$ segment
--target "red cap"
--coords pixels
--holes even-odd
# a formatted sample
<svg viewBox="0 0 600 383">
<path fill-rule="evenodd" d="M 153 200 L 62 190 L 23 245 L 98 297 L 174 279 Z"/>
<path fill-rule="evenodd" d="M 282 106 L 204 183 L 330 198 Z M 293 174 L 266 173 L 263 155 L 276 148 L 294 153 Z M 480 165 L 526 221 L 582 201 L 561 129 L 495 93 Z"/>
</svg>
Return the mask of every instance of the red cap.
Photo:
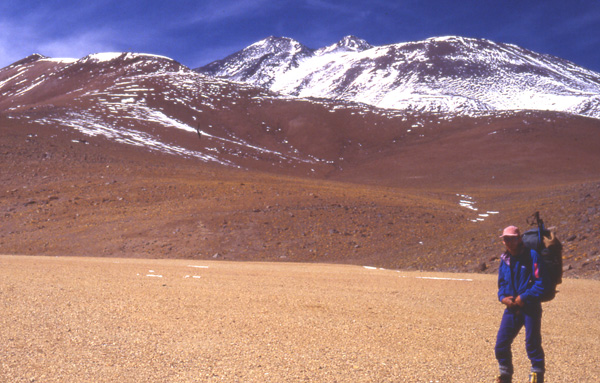
<svg viewBox="0 0 600 383">
<path fill-rule="evenodd" d="M 509 226 L 505 228 L 501 237 L 511 236 L 512 237 L 517 236 L 521 236 L 520 232 L 518 227 L 514 226 Z"/>
</svg>

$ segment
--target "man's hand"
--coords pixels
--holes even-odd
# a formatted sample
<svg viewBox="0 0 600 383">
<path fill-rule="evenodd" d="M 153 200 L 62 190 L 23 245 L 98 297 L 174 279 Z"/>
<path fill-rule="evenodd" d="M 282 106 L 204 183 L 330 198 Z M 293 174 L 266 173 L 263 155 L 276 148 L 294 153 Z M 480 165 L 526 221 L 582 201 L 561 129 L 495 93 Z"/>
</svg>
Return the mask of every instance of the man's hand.
<svg viewBox="0 0 600 383">
<path fill-rule="evenodd" d="M 521 299 L 520 295 L 514 300 L 514 304 L 519 308 L 523 308 L 525 306 L 525 302 Z"/>
<path fill-rule="evenodd" d="M 501 302 L 506 305 L 507 308 L 512 311 L 516 313 L 519 313 L 522 308 L 523 308 L 525 304 L 519 296 L 516 298 L 510 296 L 507 297 L 503 298 Z"/>
<path fill-rule="evenodd" d="M 502 299 L 501 303 L 505 304 L 509 309 L 513 308 L 515 304 L 515 300 L 514 297 L 510 296 L 507 296 Z"/>
</svg>

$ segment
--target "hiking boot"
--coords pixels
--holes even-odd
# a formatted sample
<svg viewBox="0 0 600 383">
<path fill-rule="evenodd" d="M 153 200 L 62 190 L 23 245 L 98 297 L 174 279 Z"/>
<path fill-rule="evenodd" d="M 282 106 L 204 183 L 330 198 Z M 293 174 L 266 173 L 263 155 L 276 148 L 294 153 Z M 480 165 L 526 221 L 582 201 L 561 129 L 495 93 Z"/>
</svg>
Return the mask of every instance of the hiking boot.
<svg viewBox="0 0 600 383">
<path fill-rule="evenodd" d="M 512 376 L 510 375 L 500 375 L 496 378 L 495 383 L 512 383 Z"/>
<path fill-rule="evenodd" d="M 544 374 L 542 373 L 531 372 L 529 378 L 529 383 L 543 383 L 544 381 Z"/>
</svg>

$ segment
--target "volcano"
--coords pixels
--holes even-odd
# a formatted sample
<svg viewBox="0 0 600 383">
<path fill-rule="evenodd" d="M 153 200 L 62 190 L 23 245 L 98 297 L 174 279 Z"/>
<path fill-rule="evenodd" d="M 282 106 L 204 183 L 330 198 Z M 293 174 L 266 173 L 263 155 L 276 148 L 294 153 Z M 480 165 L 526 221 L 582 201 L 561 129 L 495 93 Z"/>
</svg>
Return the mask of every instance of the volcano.
<svg viewBox="0 0 600 383">
<path fill-rule="evenodd" d="M 360 263 L 384 267 L 493 272 L 500 228 L 509 224 L 526 225 L 526 217 L 537 210 L 565 243 L 567 273 L 580 276 L 598 276 L 600 204 L 600 119 L 596 118 L 598 75 L 558 59 L 524 52 L 517 47 L 477 40 L 444 38 L 377 48 L 351 36 L 331 46 L 313 50 L 289 40 L 274 38 L 253 48 L 254 61 L 244 58 L 245 51 L 216 64 L 197 72 L 168 57 L 124 52 L 93 54 L 80 59 L 55 59 L 35 54 L 0 70 L 0 115 L 2 171 L 0 249 L 9 254 L 84 255 Z M 492 71 L 491 50 L 515 56 L 512 68 L 497 56 L 494 65 L 505 68 L 502 77 Z M 519 108 L 515 108 L 532 89 L 545 89 Z M 555 100 L 564 107 L 554 109 L 539 100 Z M 395 104 L 400 94 L 416 106 Z M 488 63 L 468 58 L 478 50 Z M 420 101 L 437 97 L 436 107 Z M 320 81 L 323 93 L 315 91 Z"/>
</svg>

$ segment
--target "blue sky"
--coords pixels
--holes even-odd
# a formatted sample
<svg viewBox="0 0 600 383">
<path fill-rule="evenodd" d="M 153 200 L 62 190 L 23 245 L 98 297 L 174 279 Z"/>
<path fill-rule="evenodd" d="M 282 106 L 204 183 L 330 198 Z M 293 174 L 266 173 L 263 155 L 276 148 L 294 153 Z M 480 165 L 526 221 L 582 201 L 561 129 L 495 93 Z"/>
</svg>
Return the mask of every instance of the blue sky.
<svg viewBox="0 0 600 383">
<path fill-rule="evenodd" d="M 318 48 L 332 44 L 347 35 L 354 35 L 376 45 L 414 41 L 436 36 L 459 35 L 515 44 L 534 51 L 558 56 L 600 73 L 600 0 L 321 0 L 172 0 L 168 1 L 114 0 L 75 1 L 63 0 L 1 0 L 0 5 L 0 68 L 33 53 L 39 53 L 52 57 L 78 58 L 97 52 L 130 51 L 168 56 L 192 68 L 220 59 L 268 36 L 283 36 L 293 38 L 311 48 Z"/>
</svg>

